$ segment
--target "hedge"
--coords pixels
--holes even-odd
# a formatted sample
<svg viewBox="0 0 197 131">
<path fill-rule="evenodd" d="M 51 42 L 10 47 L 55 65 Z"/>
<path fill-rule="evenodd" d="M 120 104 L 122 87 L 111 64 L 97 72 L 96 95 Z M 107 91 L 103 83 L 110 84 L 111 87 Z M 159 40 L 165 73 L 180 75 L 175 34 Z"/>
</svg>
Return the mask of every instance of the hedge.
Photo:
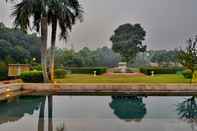
<svg viewBox="0 0 197 131">
<path fill-rule="evenodd" d="M 3 80 L 8 79 L 8 67 L 4 62 L 0 62 L 0 80 Z"/>
<path fill-rule="evenodd" d="M 34 66 L 33 65 L 32 70 L 38 71 L 42 71 L 42 67 L 39 63 L 39 65 Z"/>
<path fill-rule="evenodd" d="M 70 70 L 72 72 L 70 73 L 77 74 L 93 74 L 95 70 L 96 72 L 97 73 L 95 74 L 100 75 L 107 72 L 107 68 L 103 67 L 84 67 L 82 68 L 66 68 L 66 70 Z"/>
<path fill-rule="evenodd" d="M 147 75 L 151 75 L 152 73 L 153 70 L 154 72 L 154 74 L 176 74 L 177 72 L 181 72 L 185 69 L 181 67 L 164 68 L 154 67 L 146 67 L 144 68 L 140 68 L 140 72 L 146 74 Z"/>
<path fill-rule="evenodd" d="M 24 72 L 20 74 L 20 78 L 24 81 L 22 82 L 31 83 L 42 83 L 43 81 L 43 76 L 42 71 L 31 71 L 29 72 Z"/>
<path fill-rule="evenodd" d="M 182 73 L 183 76 L 187 79 L 192 79 L 193 76 L 192 71 L 187 69 L 186 71 L 185 69 Z"/>
<path fill-rule="evenodd" d="M 59 78 L 64 78 L 66 74 L 66 71 L 63 69 L 56 69 L 55 72 L 55 78 L 61 79 Z"/>
</svg>

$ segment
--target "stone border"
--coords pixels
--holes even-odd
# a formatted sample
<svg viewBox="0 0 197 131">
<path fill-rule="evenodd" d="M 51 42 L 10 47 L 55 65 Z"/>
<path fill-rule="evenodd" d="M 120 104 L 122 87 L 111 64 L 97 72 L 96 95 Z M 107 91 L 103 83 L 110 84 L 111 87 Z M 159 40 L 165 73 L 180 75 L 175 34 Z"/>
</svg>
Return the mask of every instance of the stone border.
<svg viewBox="0 0 197 131">
<path fill-rule="evenodd" d="M 52 94 L 77 94 L 81 95 L 90 94 L 97 94 L 101 95 L 106 94 L 121 94 L 126 95 L 130 94 L 135 95 L 164 95 L 162 96 L 171 95 L 176 95 L 180 96 L 187 95 L 197 95 L 197 84 L 121 84 L 123 83 L 117 84 L 107 84 L 109 83 L 103 84 L 60 84 L 62 83 L 54 84 L 46 84 L 26 83 L 19 83 L 17 84 L 13 84 L 1 85 L 0 88 L 0 95 L 4 94 L 8 92 L 12 92 L 21 91 L 28 92 L 32 94 L 47 94 L 45 93 Z"/>
<path fill-rule="evenodd" d="M 62 83 L 54 84 L 46 84 L 26 83 L 20 83 L 18 84 L 13 84 L 1 85 L 0 88 L 0 94 L 4 94 L 8 92 L 21 91 L 27 91 L 32 93 L 36 93 L 43 94 L 41 93 L 60 94 L 83 94 L 92 94 L 96 93 L 101 94 L 125 94 L 146 95 L 193 95 L 197 95 L 197 84 L 146 84 L 117 84 L 67 84 L 60 84 Z"/>
</svg>

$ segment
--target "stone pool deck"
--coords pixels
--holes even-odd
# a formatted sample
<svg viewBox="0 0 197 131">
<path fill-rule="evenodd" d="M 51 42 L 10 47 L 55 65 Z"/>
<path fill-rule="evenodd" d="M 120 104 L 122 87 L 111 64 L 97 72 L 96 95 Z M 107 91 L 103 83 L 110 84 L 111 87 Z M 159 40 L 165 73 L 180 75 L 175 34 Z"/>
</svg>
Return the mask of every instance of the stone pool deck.
<svg viewBox="0 0 197 131">
<path fill-rule="evenodd" d="M 31 83 L 33 84 L 21 83 L 17 83 L 19 84 L 14 84 L 0 85 L 0 94 L 5 94 L 9 92 L 16 92 L 20 91 L 32 94 L 41 94 L 39 95 L 46 94 L 52 95 L 71 94 L 78 94 L 82 95 L 91 94 L 97 94 L 101 95 L 110 94 L 115 94 L 130 95 L 128 94 L 135 95 L 160 95 L 164 96 L 169 95 L 181 95 L 181 96 L 185 95 L 189 95 L 189 96 L 193 95 L 197 95 L 197 84 L 121 84 L 123 83 L 117 84 L 88 84 L 39 84 Z"/>
</svg>

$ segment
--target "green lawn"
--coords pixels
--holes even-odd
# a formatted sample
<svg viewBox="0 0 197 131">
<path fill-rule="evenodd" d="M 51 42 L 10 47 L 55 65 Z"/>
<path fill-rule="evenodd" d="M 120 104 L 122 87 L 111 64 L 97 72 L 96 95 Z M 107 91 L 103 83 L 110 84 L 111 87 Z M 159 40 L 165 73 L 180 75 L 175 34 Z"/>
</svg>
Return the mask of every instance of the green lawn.
<svg viewBox="0 0 197 131">
<path fill-rule="evenodd" d="M 57 79 L 56 82 L 59 83 L 189 83 L 189 80 L 184 78 L 182 75 L 175 75 L 177 74 L 171 75 L 155 75 L 154 77 L 150 76 L 145 76 L 135 77 L 119 75 L 111 76 L 97 76 L 95 77 L 91 75 L 82 75 L 76 74 L 78 75 L 69 75 L 64 79 Z M 193 82 L 197 82 L 197 80 L 193 80 Z"/>
</svg>

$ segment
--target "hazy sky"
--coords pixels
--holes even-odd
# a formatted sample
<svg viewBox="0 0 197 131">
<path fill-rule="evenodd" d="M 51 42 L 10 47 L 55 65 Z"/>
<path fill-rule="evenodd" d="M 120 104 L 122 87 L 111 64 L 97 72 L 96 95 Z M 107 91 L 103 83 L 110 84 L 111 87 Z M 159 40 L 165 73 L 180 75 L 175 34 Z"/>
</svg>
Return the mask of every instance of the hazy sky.
<svg viewBox="0 0 197 131">
<path fill-rule="evenodd" d="M 197 34 L 197 0 L 80 0 L 85 12 L 84 17 L 84 23 L 79 23 L 74 27 L 66 47 L 70 47 L 72 42 L 75 49 L 78 49 L 87 46 L 91 48 L 95 48 L 105 46 L 111 46 L 109 39 L 113 32 L 120 24 L 131 23 L 131 24 L 140 23 L 144 28 L 147 32 L 146 43 L 149 49 L 170 49 L 179 47 L 184 44 L 184 43 L 187 38 Z M 4 0 L 0 0 L 0 21 L 4 22 L 7 25 L 12 25 L 12 21 L 9 15 L 11 11 L 11 6 L 5 4 Z M 64 47 L 65 43 L 58 41 L 58 47 Z"/>
</svg>

